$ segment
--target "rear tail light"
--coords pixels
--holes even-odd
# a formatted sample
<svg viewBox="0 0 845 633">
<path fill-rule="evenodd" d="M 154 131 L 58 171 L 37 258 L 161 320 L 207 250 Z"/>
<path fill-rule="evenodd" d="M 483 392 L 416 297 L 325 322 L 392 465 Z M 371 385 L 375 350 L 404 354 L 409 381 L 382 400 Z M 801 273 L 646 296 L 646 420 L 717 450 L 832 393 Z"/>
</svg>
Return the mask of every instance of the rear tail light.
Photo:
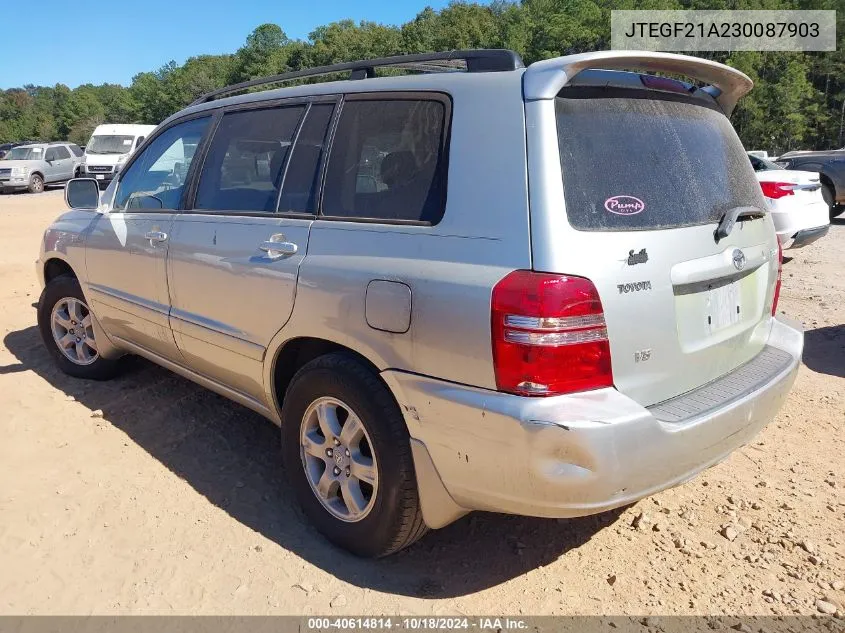
<svg viewBox="0 0 845 633">
<path fill-rule="evenodd" d="M 761 182 L 760 185 L 765 197 L 772 199 L 777 199 L 794 194 L 794 183 L 770 182 Z"/>
<path fill-rule="evenodd" d="M 529 396 L 544 396 L 609 387 L 613 385 L 610 350 L 602 305 L 594 284 L 586 278 L 518 270 L 501 279 L 493 289 L 491 305 L 492 347 L 497 388 L 502 391 Z"/>
<path fill-rule="evenodd" d="M 778 265 L 776 283 L 773 297 L 772 312 L 772 316 L 776 315 L 780 292 L 781 290 L 783 257 L 782 248 L 780 243 L 778 240 Z"/>
</svg>

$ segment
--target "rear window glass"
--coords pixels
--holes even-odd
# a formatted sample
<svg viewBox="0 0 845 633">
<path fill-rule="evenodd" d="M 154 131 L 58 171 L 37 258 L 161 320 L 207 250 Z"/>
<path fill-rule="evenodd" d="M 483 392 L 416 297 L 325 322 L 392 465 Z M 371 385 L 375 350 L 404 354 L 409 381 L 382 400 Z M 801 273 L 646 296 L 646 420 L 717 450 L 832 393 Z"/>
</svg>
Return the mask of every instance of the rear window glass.
<svg viewBox="0 0 845 633">
<path fill-rule="evenodd" d="M 766 207 L 747 155 L 728 119 L 721 113 L 706 106 L 684 100 L 664 98 L 652 93 L 614 91 L 611 96 L 594 97 L 597 92 L 574 88 L 563 90 L 556 100 L 557 126 L 567 215 L 571 225 L 578 230 L 623 231 L 661 229 L 716 223 L 727 209 L 739 206 Z"/>
</svg>

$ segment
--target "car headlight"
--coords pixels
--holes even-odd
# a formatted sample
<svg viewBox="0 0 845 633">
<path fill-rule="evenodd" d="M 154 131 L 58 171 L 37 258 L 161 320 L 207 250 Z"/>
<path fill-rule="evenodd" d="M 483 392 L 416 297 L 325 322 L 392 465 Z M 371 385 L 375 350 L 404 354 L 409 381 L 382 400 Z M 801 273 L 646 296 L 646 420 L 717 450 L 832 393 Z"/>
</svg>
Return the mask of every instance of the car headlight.
<svg viewBox="0 0 845 633">
<path fill-rule="evenodd" d="M 11 171 L 11 178 L 23 178 L 28 176 L 31 170 L 29 167 L 14 167 Z"/>
</svg>

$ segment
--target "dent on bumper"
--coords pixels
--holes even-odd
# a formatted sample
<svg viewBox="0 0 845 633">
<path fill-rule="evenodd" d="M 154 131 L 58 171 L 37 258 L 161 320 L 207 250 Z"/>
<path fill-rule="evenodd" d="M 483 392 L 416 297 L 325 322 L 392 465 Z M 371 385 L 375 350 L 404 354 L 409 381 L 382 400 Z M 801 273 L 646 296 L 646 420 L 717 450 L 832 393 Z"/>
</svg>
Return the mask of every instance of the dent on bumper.
<svg viewBox="0 0 845 633">
<path fill-rule="evenodd" d="M 395 371 L 382 373 L 401 404 L 415 447 L 415 460 L 424 448 L 423 460 L 430 458 L 426 473 L 418 473 L 424 517 L 431 527 L 438 527 L 468 510 L 486 510 L 544 517 L 574 517 L 612 509 L 686 481 L 748 442 L 775 416 L 795 379 L 803 347 L 801 325 L 775 320 L 768 344 L 789 354 L 789 363 L 762 386 L 721 406 L 685 421 L 668 423 L 658 420 L 648 410 L 612 388 L 551 398 L 524 398 Z M 432 467 L 440 480 L 432 482 Z"/>
</svg>

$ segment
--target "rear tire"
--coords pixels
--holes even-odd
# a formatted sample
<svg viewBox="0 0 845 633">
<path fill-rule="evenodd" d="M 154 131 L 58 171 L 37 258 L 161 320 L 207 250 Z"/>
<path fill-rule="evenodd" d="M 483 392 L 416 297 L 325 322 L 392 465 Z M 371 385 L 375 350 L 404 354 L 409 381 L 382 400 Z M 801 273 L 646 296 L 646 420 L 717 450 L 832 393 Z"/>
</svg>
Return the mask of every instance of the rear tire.
<svg viewBox="0 0 845 633">
<path fill-rule="evenodd" d="M 822 196 L 825 202 L 829 206 L 830 218 L 831 220 L 845 212 L 845 205 L 837 204 L 834 190 L 832 184 L 825 182 L 822 186 Z"/>
<path fill-rule="evenodd" d="M 318 358 L 304 365 L 292 379 L 285 395 L 282 416 L 283 455 L 287 474 L 305 513 L 316 528 L 333 543 L 361 557 L 383 557 L 408 546 L 425 534 L 427 528 L 423 522 L 408 431 L 398 406 L 389 390 L 371 370 L 349 353 L 333 353 Z M 356 441 L 349 441 L 353 436 L 354 421 L 361 422 Z"/>
<path fill-rule="evenodd" d="M 118 361 L 103 358 L 98 354 L 92 326 L 93 318 L 77 279 L 69 275 L 62 275 L 53 279 L 47 284 L 40 297 L 38 307 L 38 327 L 47 351 L 61 370 L 68 375 L 78 378 L 97 380 L 106 380 L 112 378 L 118 370 Z"/>
<path fill-rule="evenodd" d="M 34 174 L 30 177 L 30 181 L 27 189 L 29 193 L 40 193 L 44 191 L 44 181 L 42 177 L 38 174 Z"/>
</svg>

